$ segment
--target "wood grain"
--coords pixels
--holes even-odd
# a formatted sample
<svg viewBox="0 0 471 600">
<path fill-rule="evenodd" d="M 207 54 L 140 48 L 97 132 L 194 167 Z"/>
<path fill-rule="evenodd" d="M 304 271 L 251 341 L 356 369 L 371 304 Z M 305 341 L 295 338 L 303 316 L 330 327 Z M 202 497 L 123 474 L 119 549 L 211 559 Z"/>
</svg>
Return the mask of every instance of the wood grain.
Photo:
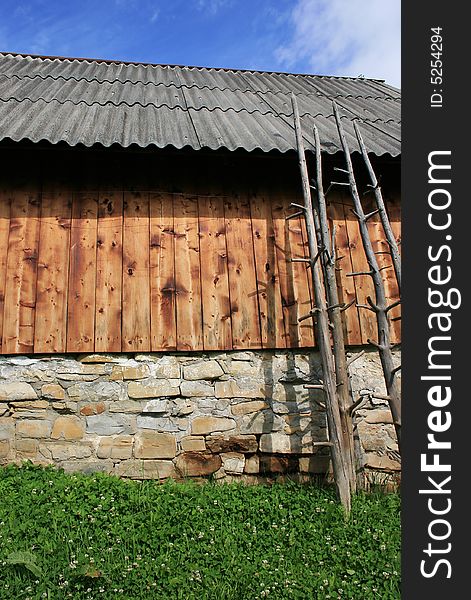
<svg viewBox="0 0 471 600">
<path fill-rule="evenodd" d="M 173 203 L 173 195 L 169 193 L 150 193 L 150 282 L 151 304 L 151 347 L 152 351 L 176 350 L 176 306 L 175 283 L 175 257 Z"/>
<path fill-rule="evenodd" d="M 69 261 L 71 214 L 72 196 L 68 190 L 59 188 L 55 191 L 50 191 L 42 195 L 41 207 L 36 304 L 34 340 L 34 351 L 41 353 L 66 352 L 67 308 Z"/>
<path fill-rule="evenodd" d="M 201 296 L 200 261 L 200 254 L 198 230 L 198 202 L 196 196 L 188 196 L 181 194 L 175 194 L 174 199 L 175 260 L 176 299 L 177 321 L 177 350 L 203 350 L 203 334 Z"/>
<path fill-rule="evenodd" d="M 233 349 L 245 348 L 250 349 L 261 348 L 262 344 L 261 337 L 255 263 L 249 200 L 245 197 L 226 197 L 224 205 L 226 224 L 226 234 L 230 298 L 231 310 Z"/>
<path fill-rule="evenodd" d="M 97 232 L 98 193 L 82 192 L 77 192 L 73 194 L 70 242 L 67 338 L 67 352 L 93 352 L 95 345 L 95 304 L 96 282 Z"/>
<path fill-rule="evenodd" d="M 270 348 L 286 348 L 285 326 L 283 316 L 283 309 L 280 288 L 280 278 L 276 256 L 275 236 L 270 199 L 264 195 L 251 196 L 251 204 L 252 226 L 257 279 L 258 296 L 260 313 L 261 331 L 261 338 L 263 347 Z"/>
<path fill-rule="evenodd" d="M 122 331 L 122 351 L 150 352 L 150 293 L 149 270 L 149 198 L 147 192 L 124 192 L 123 246 Z"/>
<path fill-rule="evenodd" d="M 96 306 L 95 313 L 95 352 L 121 352 L 121 317 L 123 253 L 123 193 L 119 191 L 111 191 L 109 192 L 100 192 L 98 205 L 97 240 Z"/>
<path fill-rule="evenodd" d="M 226 350 L 232 348 L 232 335 L 228 272 L 223 197 L 201 196 L 198 199 L 201 266 L 201 284 L 203 327 L 203 344 L 205 350 Z"/>
</svg>

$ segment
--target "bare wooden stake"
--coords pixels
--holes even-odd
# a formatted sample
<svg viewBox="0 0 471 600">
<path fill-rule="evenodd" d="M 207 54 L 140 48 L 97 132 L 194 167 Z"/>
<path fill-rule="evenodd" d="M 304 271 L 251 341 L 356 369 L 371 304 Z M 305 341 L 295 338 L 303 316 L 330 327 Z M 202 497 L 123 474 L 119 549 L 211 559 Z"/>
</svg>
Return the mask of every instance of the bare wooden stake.
<svg viewBox="0 0 471 600">
<path fill-rule="evenodd" d="M 310 270 L 313 285 L 315 304 L 319 311 L 314 324 L 316 328 L 316 337 L 320 353 L 324 379 L 326 411 L 330 441 L 332 442 L 331 453 L 334 477 L 339 498 L 346 512 L 349 513 L 351 508 L 351 493 L 349 472 L 345 461 L 343 449 L 343 438 L 339 402 L 336 384 L 334 359 L 330 345 L 329 321 L 324 287 L 322 279 L 322 268 L 318 261 Z M 314 258 L 318 253 L 318 248 L 307 168 L 298 107 L 294 93 L 291 97 L 292 103 L 300 172 L 302 184 L 309 252 L 310 256 Z"/>
<path fill-rule="evenodd" d="M 378 331 L 378 343 L 373 344 L 378 348 L 388 395 L 388 400 L 395 426 L 399 449 L 401 445 L 401 396 L 399 383 L 394 368 L 390 338 L 390 326 L 386 309 L 387 304 L 384 284 L 373 248 L 355 179 L 350 152 L 338 111 L 337 104 L 333 101 L 333 108 L 342 147 L 348 172 L 349 184 L 355 210 L 359 217 L 358 219 L 361 238 L 366 257 L 370 268 L 375 292 L 375 302 Z M 371 182 L 377 186 L 376 178 Z"/>
<path fill-rule="evenodd" d="M 315 158 L 317 197 L 317 210 L 321 243 L 326 248 L 327 254 L 324 258 L 323 262 L 325 283 L 330 321 L 332 328 L 333 351 L 335 363 L 335 368 L 343 441 L 343 452 L 350 483 L 350 488 L 353 494 L 356 490 L 355 452 L 353 434 L 353 425 L 350 412 L 350 407 L 353 402 L 348 372 L 341 310 L 346 304 L 339 301 L 335 264 L 335 259 L 330 258 L 335 254 L 335 238 L 330 237 L 327 208 L 323 187 L 322 172 L 322 160 L 319 134 L 315 124 L 313 128 L 315 143 Z"/>
<path fill-rule="evenodd" d="M 365 146 L 357 121 L 354 121 L 354 126 L 361 153 L 370 177 L 371 183 L 371 188 L 374 193 L 376 203 L 385 234 L 387 242 L 390 248 L 392 259 L 400 293 L 401 287 L 401 258 L 396 240 L 390 224 L 381 190 Z"/>
</svg>

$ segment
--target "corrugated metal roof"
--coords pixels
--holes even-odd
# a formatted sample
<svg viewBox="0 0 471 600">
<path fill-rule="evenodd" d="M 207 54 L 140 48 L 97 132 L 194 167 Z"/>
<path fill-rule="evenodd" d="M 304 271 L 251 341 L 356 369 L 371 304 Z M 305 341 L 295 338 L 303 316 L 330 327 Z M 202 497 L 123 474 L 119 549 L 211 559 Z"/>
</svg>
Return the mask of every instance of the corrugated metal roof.
<svg viewBox="0 0 471 600">
<path fill-rule="evenodd" d="M 307 150 L 314 150 L 313 124 L 317 124 L 323 150 L 331 154 L 341 149 L 332 109 L 332 100 L 336 101 L 351 149 L 358 150 L 353 124 L 354 119 L 363 122 L 362 130 L 367 148 L 373 154 L 400 155 L 400 91 L 382 82 L 376 80 L 175 66 L 109 62 L 93 60 L 38 57 L 0 53 L 0 139 L 65 142 L 71 145 L 82 144 L 89 146 L 98 143 L 108 147 L 115 143 L 125 147 L 130 145 L 167 147 L 220 148 L 287 152 L 296 148 L 290 94 L 294 93 L 297 97 Z"/>
</svg>

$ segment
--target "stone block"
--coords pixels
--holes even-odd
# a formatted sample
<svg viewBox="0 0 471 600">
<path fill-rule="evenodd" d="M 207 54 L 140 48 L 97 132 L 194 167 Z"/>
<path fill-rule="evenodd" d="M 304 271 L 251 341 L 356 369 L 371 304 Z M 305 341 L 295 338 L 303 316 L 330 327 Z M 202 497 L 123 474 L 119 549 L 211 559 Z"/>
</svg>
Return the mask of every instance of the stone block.
<svg viewBox="0 0 471 600">
<path fill-rule="evenodd" d="M 26 419 L 22 419 L 17 422 L 16 431 L 17 436 L 21 437 L 30 438 L 49 438 L 52 427 L 52 423 L 48 420 Z"/>
<path fill-rule="evenodd" d="M 123 433 L 132 433 L 132 428 L 129 421 L 119 415 L 108 415 L 105 413 L 100 415 L 93 415 L 86 418 L 86 432 L 89 433 L 105 436 L 117 435 Z"/>
<path fill-rule="evenodd" d="M 8 440 L 0 440 L 0 459 L 6 458 L 9 453 L 10 448 L 10 444 Z"/>
<path fill-rule="evenodd" d="M 170 414 L 173 416 L 186 416 L 194 412 L 195 408 L 195 404 L 189 400 L 185 399 L 178 399 L 172 401 L 170 405 Z"/>
<path fill-rule="evenodd" d="M 0 382 L 0 401 L 7 401 L 30 400 L 37 399 L 37 394 L 31 385 L 27 383 L 19 381 Z"/>
<path fill-rule="evenodd" d="M 206 450 L 205 438 L 202 436 L 187 436 L 182 438 L 181 443 L 181 447 L 183 452 L 191 451 L 198 452 Z"/>
<path fill-rule="evenodd" d="M 371 424 L 392 424 L 393 422 L 392 416 L 390 410 L 383 410 L 379 409 L 377 410 L 372 410 L 368 411 L 365 418 L 365 422 Z"/>
<path fill-rule="evenodd" d="M 167 379 L 171 380 L 180 378 L 180 367 L 178 359 L 176 356 L 163 356 L 153 360 L 155 364 L 152 365 L 152 377 L 160 379 Z"/>
<path fill-rule="evenodd" d="M 235 452 L 231 452 L 227 453 L 223 453 L 220 455 L 222 463 L 222 467 L 227 474 L 241 474 L 244 472 L 245 462 L 245 458 L 244 454 Z"/>
<path fill-rule="evenodd" d="M 112 371 L 109 377 L 110 380 L 136 380 L 148 378 L 150 373 L 148 365 L 143 364 L 138 366 L 124 366 L 118 365 L 113 367 Z"/>
<path fill-rule="evenodd" d="M 248 474 L 258 474 L 260 470 L 260 460 L 259 456 L 255 455 L 251 456 L 246 457 L 244 472 Z"/>
<path fill-rule="evenodd" d="M 253 435 L 235 435 L 230 437 L 218 436 L 210 436 L 206 438 L 206 445 L 211 452 L 216 454 L 229 452 L 246 453 L 255 453 L 258 449 L 257 438 Z"/>
<path fill-rule="evenodd" d="M 298 469 L 299 463 L 298 459 L 295 457 L 262 455 L 260 458 L 260 474 L 279 474 L 296 473 Z"/>
<path fill-rule="evenodd" d="M 14 401 L 10 402 L 10 406 L 13 408 L 36 411 L 37 410 L 46 410 L 49 406 L 49 402 L 45 400 L 25 400 L 23 401 Z"/>
<path fill-rule="evenodd" d="M 214 386 L 206 381 L 182 381 L 180 388 L 181 390 L 181 395 L 185 397 L 214 397 Z"/>
<path fill-rule="evenodd" d="M 264 399 L 266 396 L 264 385 L 258 384 L 249 378 L 246 379 L 240 378 L 236 381 L 234 380 L 216 381 L 215 386 L 215 394 L 217 398 L 236 398 L 259 399 Z"/>
<path fill-rule="evenodd" d="M 35 460 L 38 450 L 39 443 L 38 439 L 16 439 L 14 447 L 17 459 L 28 460 Z"/>
<path fill-rule="evenodd" d="M 39 451 L 45 458 L 62 461 L 66 460 L 90 458 L 92 452 L 90 446 L 84 445 L 80 445 L 76 443 L 54 442 L 50 442 L 39 445 Z"/>
<path fill-rule="evenodd" d="M 202 380 L 211 380 L 219 378 L 220 376 L 224 374 L 223 370 L 217 361 L 213 360 L 204 360 L 188 364 L 183 367 L 183 375 L 184 379 L 189 381 Z"/>
<path fill-rule="evenodd" d="M 177 474 L 173 462 L 169 460 L 139 460 L 131 459 L 129 460 L 125 460 L 117 464 L 114 468 L 114 474 L 120 477 L 135 479 L 159 479 L 176 478 Z"/>
<path fill-rule="evenodd" d="M 123 435 L 121 436 L 112 436 L 101 438 L 98 444 L 97 451 L 97 457 L 103 459 L 129 459 L 132 457 L 133 437 L 129 435 Z"/>
<path fill-rule="evenodd" d="M 42 397 L 49 399 L 58 400 L 65 400 L 65 392 L 63 388 L 57 384 L 50 383 L 44 384 L 41 388 L 41 393 Z"/>
<path fill-rule="evenodd" d="M 401 470 L 401 466 L 400 462 L 392 459 L 385 455 L 381 456 L 377 454 L 373 453 L 369 453 L 365 455 L 364 463 L 364 467 L 389 472 L 396 472 Z"/>
<path fill-rule="evenodd" d="M 91 354 L 89 355 L 85 355 L 80 358 L 80 362 L 87 364 L 87 363 L 91 364 L 95 364 L 118 363 L 122 360 L 122 355 L 116 356 L 105 354 Z"/>
<path fill-rule="evenodd" d="M 234 429 L 236 424 L 233 419 L 223 417 L 201 416 L 194 419 L 191 424 L 191 428 L 192 434 L 206 434 Z"/>
<path fill-rule="evenodd" d="M 217 471 L 221 467 L 222 463 L 221 459 L 219 455 L 199 453 L 200 452 L 184 452 L 177 457 L 175 463 L 176 468 L 182 477 L 198 477 L 211 475 Z"/>
<path fill-rule="evenodd" d="M 156 430 L 162 432 L 177 432 L 180 428 L 167 417 L 156 417 L 152 415 L 147 416 L 137 416 L 137 428 Z"/>
<path fill-rule="evenodd" d="M 138 414 L 142 412 L 143 407 L 144 403 L 138 400 L 119 400 L 110 403 L 109 408 L 109 413 L 117 413 Z"/>
<path fill-rule="evenodd" d="M 15 423 L 12 418 L 8 417 L 2 417 L 0 420 L 0 440 L 9 440 L 13 438 L 15 430 Z"/>
<path fill-rule="evenodd" d="M 82 438 L 84 434 L 84 428 L 82 420 L 75 416 L 59 416 L 55 421 L 52 429 L 51 436 L 52 439 L 62 439 L 71 441 L 74 440 L 78 440 Z"/>
<path fill-rule="evenodd" d="M 168 397 L 180 395 L 180 391 L 179 380 L 162 379 L 147 383 L 135 382 L 130 382 L 128 385 L 128 393 L 130 398 L 142 399 L 151 398 Z"/>
<path fill-rule="evenodd" d="M 142 410 L 143 413 L 163 413 L 167 412 L 168 404 L 168 400 L 155 399 L 147 402 Z"/>
<path fill-rule="evenodd" d="M 175 458 L 177 450 L 175 435 L 150 431 L 145 432 L 140 432 L 135 436 L 134 457 L 140 459 Z"/>
<path fill-rule="evenodd" d="M 80 408 L 80 414 L 84 416 L 89 416 L 102 414 L 106 409 L 106 405 L 102 402 L 95 403 L 87 404 Z"/>
<path fill-rule="evenodd" d="M 255 400 L 253 401 L 241 402 L 237 404 L 231 405 L 231 410 L 232 414 L 236 416 L 240 416 L 260 411 L 267 408 L 268 406 L 267 402 L 260 400 Z"/>
<path fill-rule="evenodd" d="M 282 430 L 284 426 L 284 422 L 282 418 L 273 414 L 270 410 L 260 412 L 242 416 L 238 422 L 238 426 L 241 433 L 259 434 Z"/>
</svg>

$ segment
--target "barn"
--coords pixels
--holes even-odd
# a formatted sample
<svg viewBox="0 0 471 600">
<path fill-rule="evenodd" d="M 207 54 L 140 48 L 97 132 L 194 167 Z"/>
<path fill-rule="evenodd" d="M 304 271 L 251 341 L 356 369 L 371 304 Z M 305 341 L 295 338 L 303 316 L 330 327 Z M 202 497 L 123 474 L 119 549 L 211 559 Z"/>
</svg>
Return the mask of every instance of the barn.
<svg viewBox="0 0 471 600">
<path fill-rule="evenodd" d="M 318 391 L 304 386 L 322 375 L 312 322 L 302 318 L 313 307 L 313 292 L 304 258 L 309 255 L 304 217 L 288 218 L 302 199 L 291 98 L 294 93 L 299 107 L 308 168 L 312 171 L 315 148 L 313 125 L 319 130 L 331 231 L 335 241 L 338 296 L 350 308 L 341 314 L 349 356 L 361 354 L 352 369 L 352 389 L 383 391 L 382 373 L 375 346 L 375 314 L 362 308 L 373 289 L 368 275 L 350 276 L 369 270 L 350 197 L 340 178 L 344 160 L 331 102 L 338 106 L 366 211 L 374 205 L 353 125 L 360 122 L 369 157 L 379 177 L 394 235 L 400 241 L 400 91 L 378 80 L 122 62 L 0 53 L 0 464 L 28 461 L 59 466 L 68 471 L 104 471 L 131 478 L 206 477 L 255 481 L 276 477 L 308 478 L 329 471 L 329 450 L 314 444 L 329 436 Z M 358 470 L 400 471 L 398 448 L 387 403 L 379 397 L 357 412 L 355 423 Z M 367 221 L 389 301 L 398 300 L 398 286 L 381 222 L 377 216 Z M 400 306 L 390 312 L 396 359 L 400 352 Z"/>
</svg>

